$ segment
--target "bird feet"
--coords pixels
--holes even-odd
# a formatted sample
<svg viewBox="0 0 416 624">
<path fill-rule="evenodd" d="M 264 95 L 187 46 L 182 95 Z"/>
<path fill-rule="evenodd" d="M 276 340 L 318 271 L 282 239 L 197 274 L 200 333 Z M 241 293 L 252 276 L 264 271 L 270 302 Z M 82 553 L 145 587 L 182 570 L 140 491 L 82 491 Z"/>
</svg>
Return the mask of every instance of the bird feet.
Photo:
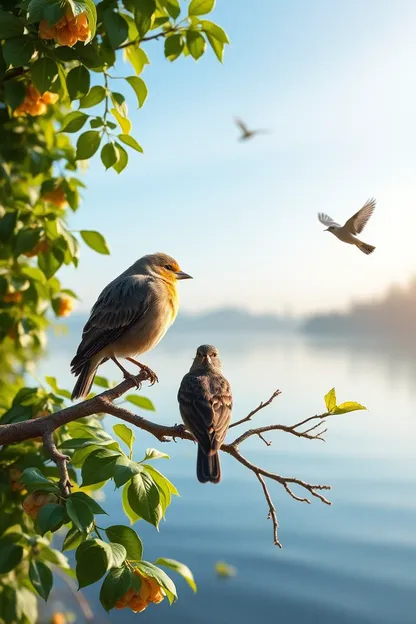
<svg viewBox="0 0 416 624">
<path fill-rule="evenodd" d="M 182 424 L 179 424 L 175 423 L 174 427 L 175 427 L 177 434 L 171 438 L 176 442 L 176 437 L 181 437 L 179 438 L 184 439 L 184 435 L 187 431 L 186 427 Z"/>
<path fill-rule="evenodd" d="M 136 376 L 126 370 L 124 370 L 123 373 L 124 379 L 132 381 L 138 390 L 141 388 L 141 382 L 138 381 Z"/>
<path fill-rule="evenodd" d="M 141 370 L 145 372 L 147 376 L 150 383 L 150 386 L 152 386 L 159 381 L 157 375 L 149 367 L 145 365 L 141 365 Z"/>
</svg>

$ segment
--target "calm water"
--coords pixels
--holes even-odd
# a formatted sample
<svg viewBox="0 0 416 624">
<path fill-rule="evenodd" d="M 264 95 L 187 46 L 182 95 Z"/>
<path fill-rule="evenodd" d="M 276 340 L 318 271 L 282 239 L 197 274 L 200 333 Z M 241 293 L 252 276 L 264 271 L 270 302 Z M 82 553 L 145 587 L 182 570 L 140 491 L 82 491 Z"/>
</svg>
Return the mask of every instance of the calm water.
<svg viewBox="0 0 416 624">
<path fill-rule="evenodd" d="M 86 595 L 92 603 L 96 622 L 158 622 L 166 616 L 172 624 L 189 623 L 274 622 L 301 624 L 408 624 L 416 622 L 416 409 L 414 400 L 416 385 L 416 358 L 368 345 L 340 344 L 293 335 L 231 335 L 210 330 L 202 335 L 181 333 L 173 329 L 156 350 L 144 359 L 159 375 L 160 384 L 144 391 L 156 404 L 155 421 L 170 424 L 180 421 L 175 397 L 180 380 L 189 367 L 196 345 L 211 341 L 221 350 L 224 372 L 233 386 L 235 419 L 239 419 L 279 387 L 284 394 L 256 417 L 256 424 L 291 423 L 324 410 L 323 395 L 335 385 L 339 401 L 356 400 L 367 406 L 369 411 L 334 417 L 328 421 L 327 442 L 301 440 L 280 432 L 272 433 L 273 445 L 267 449 L 261 441 L 253 438 L 243 444 L 241 451 L 256 463 L 287 476 L 297 476 L 310 482 L 332 484 L 331 508 L 314 499 L 311 506 L 292 500 L 278 484 L 270 484 L 279 519 L 283 551 L 273 546 L 271 523 L 266 520 L 267 506 L 258 482 L 250 472 L 228 456 L 222 456 L 223 481 L 216 486 L 198 484 L 195 474 L 196 448 L 185 440 L 163 445 L 144 432 L 136 431 L 135 456 L 140 460 L 146 447 L 162 448 L 172 459 L 154 462 L 177 486 L 182 497 L 175 499 L 159 532 L 140 521 L 135 527 L 145 541 L 145 557 L 151 561 L 160 556 L 176 558 L 191 566 L 200 590 L 195 596 L 181 578 L 176 579 L 180 600 L 170 608 L 166 603 L 148 608 L 145 613 L 136 616 L 128 610 L 107 615 L 98 603 L 96 588 L 87 588 Z M 42 374 L 55 374 L 63 388 L 72 384 L 67 365 L 77 345 L 79 334 L 77 327 L 67 336 L 51 339 L 51 356 L 42 365 Z M 112 515 L 107 524 L 124 522 L 118 494 L 107 488 L 105 505 Z M 218 579 L 213 568 L 218 560 L 226 561 L 238 569 L 236 578 Z M 117 379 L 116 366 L 106 365 L 102 373 Z M 115 422 L 108 416 L 108 429 Z M 57 591 L 54 607 L 61 596 Z"/>
</svg>

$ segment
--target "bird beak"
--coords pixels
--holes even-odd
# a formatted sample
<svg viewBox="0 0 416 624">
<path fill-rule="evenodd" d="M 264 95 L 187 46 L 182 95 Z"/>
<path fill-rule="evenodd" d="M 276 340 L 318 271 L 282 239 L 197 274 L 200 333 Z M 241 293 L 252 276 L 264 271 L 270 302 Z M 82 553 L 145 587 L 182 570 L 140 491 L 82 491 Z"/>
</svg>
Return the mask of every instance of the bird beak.
<svg viewBox="0 0 416 624">
<path fill-rule="evenodd" d="M 329 231 L 329 228 L 327 228 L 323 231 Z"/>
<path fill-rule="evenodd" d="M 205 355 L 201 357 L 203 363 L 204 362 L 210 363 L 211 359 L 210 361 L 210 357 L 209 355 Z"/>
<path fill-rule="evenodd" d="M 194 279 L 190 275 L 182 271 L 177 271 L 176 274 L 177 279 L 179 280 L 190 279 Z"/>
</svg>

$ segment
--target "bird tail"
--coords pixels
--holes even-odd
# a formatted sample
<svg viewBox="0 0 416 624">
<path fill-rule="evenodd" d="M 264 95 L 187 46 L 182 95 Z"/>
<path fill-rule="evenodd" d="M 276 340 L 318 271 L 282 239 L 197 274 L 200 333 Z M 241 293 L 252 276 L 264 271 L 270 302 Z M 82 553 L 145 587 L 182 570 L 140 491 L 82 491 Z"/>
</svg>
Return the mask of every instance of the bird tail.
<svg viewBox="0 0 416 624">
<path fill-rule="evenodd" d="M 375 246 L 370 245 L 362 242 L 360 241 L 357 245 L 357 246 L 364 254 L 369 255 L 375 250 Z"/>
<path fill-rule="evenodd" d="M 79 376 L 77 381 L 74 387 L 71 398 L 73 399 L 81 398 L 85 398 L 89 393 L 95 377 L 96 371 L 98 366 L 91 367 L 90 361 L 86 361 L 82 366 L 73 371 L 75 375 Z"/>
<path fill-rule="evenodd" d="M 219 483 L 221 479 L 221 471 L 218 451 L 211 455 L 207 455 L 200 446 L 198 446 L 197 465 L 197 478 L 202 483 L 210 482 L 215 483 Z"/>
</svg>

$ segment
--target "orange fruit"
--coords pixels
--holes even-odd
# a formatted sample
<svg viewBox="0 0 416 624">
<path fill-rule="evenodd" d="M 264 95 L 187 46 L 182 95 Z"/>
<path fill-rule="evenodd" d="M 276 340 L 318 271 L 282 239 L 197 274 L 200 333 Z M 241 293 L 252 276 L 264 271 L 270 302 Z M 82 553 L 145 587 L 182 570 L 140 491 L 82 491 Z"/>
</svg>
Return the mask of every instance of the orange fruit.
<svg viewBox="0 0 416 624">
<path fill-rule="evenodd" d="M 7 303 L 21 303 L 22 301 L 22 296 L 21 292 L 11 292 L 4 295 L 4 302 Z"/>
<path fill-rule="evenodd" d="M 56 299 L 57 303 L 55 310 L 56 315 L 59 317 L 66 317 L 72 312 L 73 308 L 73 301 L 70 297 L 62 295 Z"/>
</svg>

